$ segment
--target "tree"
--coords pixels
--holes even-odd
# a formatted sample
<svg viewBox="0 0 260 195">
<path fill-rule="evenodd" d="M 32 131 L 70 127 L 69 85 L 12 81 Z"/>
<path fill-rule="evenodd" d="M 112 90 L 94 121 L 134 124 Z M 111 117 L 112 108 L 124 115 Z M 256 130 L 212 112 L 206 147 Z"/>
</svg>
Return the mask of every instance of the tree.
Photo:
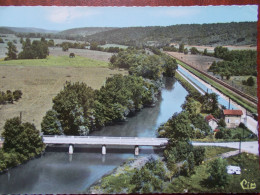
<svg viewBox="0 0 260 195">
<path fill-rule="evenodd" d="M 13 98 L 13 93 L 9 90 L 7 90 L 6 93 L 6 101 L 10 102 L 8 103 L 13 103 L 14 97 Z"/>
<path fill-rule="evenodd" d="M 252 76 L 248 78 L 247 81 L 247 85 L 250 86 L 254 86 L 255 84 L 255 82 Z"/>
<path fill-rule="evenodd" d="M 54 47 L 55 44 L 53 39 L 50 39 L 48 42 L 48 46 L 50 47 Z"/>
<path fill-rule="evenodd" d="M 68 51 L 69 49 L 69 45 L 67 44 L 63 44 L 62 47 L 62 51 Z"/>
<path fill-rule="evenodd" d="M 192 54 L 199 54 L 200 53 L 196 47 L 194 47 L 190 48 L 191 55 Z"/>
<path fill-rule="evenodd" d="M 184 54 L 188 54 L 188 49 L 186 47 L 183 52 Z"/>
<path fill-rule="evenodd" d="M 207 48 L 205 48 L 203 54 L 203 55 L 207 55 L 208 53 Z"/>
<path fill-rule="evenodd" d="M 184 44 L 182 42 L 179 46 L 179 52 L 182 53 L 184 52 Z"/>
<path fill-rule="evenodd" d="M 221 158 L 218 158 L 209 163 L 208 171 L 210 174 L 210 179 L 209 177 L 210 182 L 212 185 L 221 187 L 227 185 L 229 182 L 230 177 L 227 172 L 226 168 L 227 166 L 227 162 L 226 160 Z"/>
<path fill-rule="evenodd" d="M 0 43 L 4 43 L 3 39 L 1 37 L 0 39 Z"/>
<path fill-rule="evenodd" d="M 13 93 L 13 97 L 15 101 L 18 101 L 22 96 L 22 91 L 20 90 L 15 90 Z"/>
<path fill-rule="evenodd" d="M 184 107 L 182 108 L 189 112 L 190 116 L 194 116 L 200 113 L 201 112 L 201 108 L 202 106 L 200 102 L 195 100 L 195 99 L 192 98 L 188 98 L 182 107 Z"/>
<path fill-rule="evenodd" d="M 2 135 L 5 139 L 3 147 L 4 152 L 11 153 L 15 153 L 19 154 L 22 159 L 22 160 L 26 160 L 31 157 L 35 155 L 40 153 L 43 149 L 44 145 L 40 136 L 39 132 L 32 123 L 21 123 L 20 118 L 16 117 L 6 121 Z"/>
<path fill-rule="evenodd" d="M 12 42 L 8 42 L 7 45 L 8 45 L 7 50 L 8 48 L 8 52 L 6 53 L 7 57 L 6 56 L 5 60 L 10 60 L 17 59 L 17 52 L 18 52 L 16 47 Z"/>
<path fill-rule="evenodd" d="M 41 124 L 41 128 L 44 135 L 61 135 L 63 131 L 62 132 L 61 124 L 58 118 L 58 113 L 54 110 L 49 110 L 43 118 L 43 120 Z"/>
<path fill-rule="evenodd" d="M 205 157 L 205 147 L 200 147 L 200 146 L 198 147 L 194 147 L 193 150 L 194 157 L 195 163 L 196 165 L 200 165 L 204 159 Z"/>
<path fill-rule="evenodd" d="M 222 127 L 226 127 L 226 124 L 224 119 L 222 118 L 221 118 L 218 123 L 219 126 Z"/>
</svg>

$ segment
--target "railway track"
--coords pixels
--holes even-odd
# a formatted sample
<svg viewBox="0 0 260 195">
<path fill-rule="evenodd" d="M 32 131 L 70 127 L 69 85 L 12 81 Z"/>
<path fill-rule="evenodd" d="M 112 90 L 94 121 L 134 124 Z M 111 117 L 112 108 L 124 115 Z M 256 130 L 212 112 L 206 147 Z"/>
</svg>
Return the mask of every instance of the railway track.
<svg viewBox="0 0 260 195">
<path fill-rule="evenodd" d="M 177 58 L 174 56 L 168 53 L 166 54 L 171 55 L 169 56 L 173 57 L 184 63 L 195 70 L 211 79 L 225 87 L 239 95 L 246 99 L 248 101 L 256 105 L 256 107 L 258 103 L 258 99 L 251 96 L 239 90 L 224 82 L 205 72 L 201 70 L 200 70 L 192 65 L 178 58 Z"/>
</svg>

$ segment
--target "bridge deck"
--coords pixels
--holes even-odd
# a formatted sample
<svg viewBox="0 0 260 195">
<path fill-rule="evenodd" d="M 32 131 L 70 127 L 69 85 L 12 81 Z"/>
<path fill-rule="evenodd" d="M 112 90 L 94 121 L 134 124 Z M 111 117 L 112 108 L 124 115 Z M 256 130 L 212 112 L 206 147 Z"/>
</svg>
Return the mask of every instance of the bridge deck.
<svg viewBox="0 0 260 195">
<path fill-rule="evenodd" d="M 83 136 L 43 136 L 43 142 L 46 144 L 77 144 L 98 145 L 121 145 L 136 146 L 134 145 L 143 146 L 163 146 L 167 144 L 169 139 L 165 138 L 157 138 L 137 137 L 113 137 Z"/>
</svg>

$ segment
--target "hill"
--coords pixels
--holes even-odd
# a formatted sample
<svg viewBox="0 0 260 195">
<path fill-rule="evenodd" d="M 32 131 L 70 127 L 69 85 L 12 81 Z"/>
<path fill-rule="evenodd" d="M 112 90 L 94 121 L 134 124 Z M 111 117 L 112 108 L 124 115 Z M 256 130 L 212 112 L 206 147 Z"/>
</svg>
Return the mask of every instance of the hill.
<svg viewBox="0 0 260 195">
<path fill-rule="evenodd" d="M 56 33 L 60 31 L 50 30 L 48 30 L 39 28 L 23 27 L 0 27 L 0 30 L 2 29 L 4 30 L 8 30 L 6 31 L 10 33 L 7 34 L 22 33 Z M 3 33 L 5 32 L 0 31 L 0 32 Z"/>
<path fill-rule="evenodd" d="M 14 34 L 14 31 L 8 29 L 4 27 L 0 27 L 0 33 L 3 34 Z"/>
<path fill-rule="evenodd" d="M 92 35 L 97 33 L 113 30 L 118 28 L 110 27 L 85 27 L 83 28 L 76 28 L 65 30 L 60 32 L 59 34 L 73 36 L 78 36 L 76 35 L 85 36 Z"/>
<path fill-rule="evenodd" d="M 87 36 L 88 41 L 92 41 L 112 43 L 122 44 L 127 45 L 152 45 L 150 44 L 159 45 L 163 45 L 171 43 L 182 43 L 192 45 L 208 45 L 212 46 L 223 45 L 256 45 L 257 41 L 257 22 L 241 22 L 237 23 L 233 22 L 231 23 L 200 24 L 187 24 L 168 26 L 164 27 L 160 26 L 150 27 L 136 27 L 120 28 L 102 32 Z"/>
</svg>

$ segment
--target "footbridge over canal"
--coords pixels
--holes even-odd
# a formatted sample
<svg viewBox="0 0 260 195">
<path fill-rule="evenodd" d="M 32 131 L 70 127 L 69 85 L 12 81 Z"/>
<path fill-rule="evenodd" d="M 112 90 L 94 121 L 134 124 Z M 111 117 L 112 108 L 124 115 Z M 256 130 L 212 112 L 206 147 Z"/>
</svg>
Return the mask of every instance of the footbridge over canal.
<svg viewBox="0 0 260 195">
<path fill-rule="evenodd" d="M 44 143 L 47 144 L 68 144 L 69 146 L 69 154 L 73 154 L 74 145 L 101 145 L 102 147 L 102 154 L 106 154 L 106 146 L 108 145 L 129 146 L 134 146 L 135 148 L 135 155 L 139 155 L 139 146 L 164 146 L 168 144 L 168 139 L 166 138 L 159 138 L 137 137 L 112 137 L 92 136 L 43 136 L 42 138 Z"/>
</svg>

